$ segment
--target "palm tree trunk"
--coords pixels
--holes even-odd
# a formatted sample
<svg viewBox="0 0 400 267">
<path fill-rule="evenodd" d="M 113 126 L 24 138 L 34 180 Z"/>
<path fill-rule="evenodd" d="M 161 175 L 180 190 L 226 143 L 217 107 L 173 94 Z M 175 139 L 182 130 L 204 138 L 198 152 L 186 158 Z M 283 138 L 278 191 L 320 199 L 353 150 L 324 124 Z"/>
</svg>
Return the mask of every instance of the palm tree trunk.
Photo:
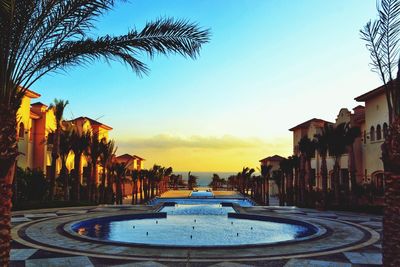
<svg viewBox="0 0 400 267">
<path fill-rule="evenodd" d="M 400 217 L 400 175 L 394 174 L 388 174 L 385 178 L 385 203 L 383 223 L 383 266 L 400 266 L 400 237 L 399 233 Z"/>
<path fill-rule="evenodd" d="M 382 146 L 382 160 L 384 164 L 385 174 L 385 200 L 383 224 L 383 242 L 382 246 L 383 258 L 383 266 L 400 266 L 400 233 L 399 229 L 400 221 L 400 147 L 400 117 L 397 116 L 391 123 L 389 135 Z"/>
<path fill-rule="evenodd" d="M 12 183 L 14 176 L 15 168 L 15 164 L 11 164 L 6 174 L 2 171 L 0 173 L 2 175 L 0 178 L 0 232 L 0 266 L 8 266 L 9 260 L 10 247 L 11 237 L 11 223 L 10 225 L 11 218 L 12 196 Z M 4 162 L 1 162 L 0 165 L 2 168 Z"/>
<path fill-rule="evenodd" d="M 334 171 L 334 182 L 333 180 L 334 188 L 334 195 L 335 201 L 334 201 L 337 206 L 339 204 L 340 194 L 340 180 L 339 182 L 340 176 L 340 169 L 339 160 L 341 160 L 337 158 L 336 160 L 335 158 Z"/>
<path fill-rule="evenodd" d="M 286 185 L 287 199 L 287 205 L 291 206 L 294 205 L 294 200 L 293 183 L 293 170 L 291 170 L 288 172 Z"/>
<path fill-rule="evenodd" d="M 82 166 L 81 155 L 77 153 L 78 154 L 74 154 L 74 174 L 75 178 L 74 185 L 74 200 L 76 201 L 80 201 L 80 187 L 82 174 L 81 170 Z"/>
<path fill-rule="evenodd" d="M 106 168 L 107 167 L 103 166 L 102 176 L 100 190 L 100 203 L 105 203 L 105 198 L 106 190 L 105 186 L 106 182 Z"/>
<path fill-rule="evenodd" d="M 304 191 L 308 192 L 304 195 L 305 199 L 305 202 L 307 206 L 312 206 L 310 195 L 310 194 L 313 190 L 313 187 L 311 179 L 311 160 L 310 158 L 306 158 L 306 163 L 305 161 L 306 166 L 305 177 L 305 182 L 306 190 Z"/>
<path fill-rule="evenodd" d="M 265 181 L 265 205 L 268 206 L 269 206 L 269 177 L 267 174 Z"/>
<path fill-rule="evenodd" d="M 50 187 L 49 198 L 50 200 L 54 200 L 54 198 L 56 190 L 56 186 L 57 166 L 57 161 L 59 157 L 59 153 L 60 135 L 60 129 L 57 125 L 56 131 L 55 129 L 52 151 L 51 155 L 52 157 L 51 165 L 50 170 Z"/>
<path fill-rule="evenodd" d="M 327 184 L 328 180 L 328 172 L 327 168 L 326 155 L 325 156 L 321 156 L 321 169 L 322 187 L 322 198 L 323 202 L 322 205 L 324 209 L 326 209 L 328 201 L 327 196 L 328 198 L 328 188 Z"/>
<path fill-rule="evenodd" d="M 113 186 L 112 175 L 110 170 L 108 167 L 107 172 L 107 177 L 106 175 L 107 183 L 105 196 L 105 200 L 107 204 L 113 204 L 113 200 L 112 202 L 113 196 Z"/>
<path fill-rule="evenodd" d="M 62 159 L 62 165 L 60 173 L 64 182 L 64 189 L 63 187 L 64 195 L 64 201 L 69 201 L 69 183 L 68 170 L 66 166 L 66 159 Z"/>
<path fill-rule="evenodd" d="M 352 205 L 356 205 L 357 200 L 356 199 L 356 195 L 355 191 L 357 182 L 356 179 L 355 157 L 354 152 L 353 145 L 350 145 L 349 147 L 348 158 L 348 162 L 350 178 L 351 187 L 351 203 Z"/>
<path fill-rule="evenodd" d="M 299 179 L 299 169 L 296 165 L 294 169 L 294 174 L 293 189 L 293 193 L 294 199 L 293 197 L 294 203 L 292 203 L 298 205 L 299 201 L 298 189 Z"/>
<path fill-rule="evenodd" d="M 139 187 L 140 185 L 140 190 L 139 188 L 140 194 L 140 203 L 143 203 L 143 193 L 144 195 L 143 188 L 143 183 L 144 179 L 139 177 L 140 183 Z"/>
<path fill-rule="evenodd" d="M 11 235 L 11 227 L 10 223 L 11 219 L 12 195 L 12 186 L 14 178 L 16 159 L 18 155 L 18 150 L 16 124 L 16 117 L 17 110 L 4 105 L 0 104 L 0 266 L 8 266 L 9 262 L 10 245 Z"/>
<path fill-rule="evenodd" d="M 132 199 L 131 204 L 134 205 L 135 205 L 135 195 L 137 195 L 137 190 L 136 186 L 137 184 L 137 180 L 132 180 Z M 132 177 L 133 179 L 133 176 Z"/>
<path fill-rule="evenodd" d="M 300 165 L 299 184 L 299 201 L 298 205 L 300 206 L 304 206 L 305 202 L 305 164 L 306 166 L 305 158 L 302 154 L 300 157 Z"/>
</svg>

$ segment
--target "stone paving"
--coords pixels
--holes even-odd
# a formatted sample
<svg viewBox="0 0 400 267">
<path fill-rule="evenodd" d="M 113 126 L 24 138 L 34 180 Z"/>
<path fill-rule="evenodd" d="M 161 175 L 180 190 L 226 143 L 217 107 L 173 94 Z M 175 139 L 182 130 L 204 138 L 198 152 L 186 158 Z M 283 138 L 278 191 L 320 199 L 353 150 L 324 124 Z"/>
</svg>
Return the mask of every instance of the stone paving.
<svg viewBox="0 0 400 267">
<path fill-rule="evenodd" d="M 320 212 L 315 210 L 290 207 L 276 207 L 258 206 L 246 208 L 242 208 L 241 212 L 261 215 L 278 216 L 291 216 L 298 219 L 329 224 L 332 228 L 346 222 L 350 224 L 343 229 L 350 232 L 356 228 L 369 230 L 377 235 L 371 244 L 355 246 L 341 251 L 324 254 L 303 254 L 311 256 L 301 257 L 277 257 L 265 260 L 260 259 L 234 260 L 238 252 L 234 248 L 223 251 L 225 258 L 219 261 L 209 262 L 193 261 L 189 258 L 175 262 L 166 261 L 153 255 L 155 259 L 130 260 L 114 257 L 105 258 L 75 253 L 75 256 L 66 248 L 76 245 L 74 240 L 68 241 L 62 241 L 52 236 L 56 230 L 48 228 L 40 222 L 55 222 L 71 216 L 79 218 L 111 213 L 115 214 L 131 212 L 137 213 L 150 212 L 154 209 L 149 206 L 141 205 L 137 206 L 124 205 L 116 206 L 83 207 L 13 212 L 12 223 L 14 230 L 27 224 L 32 224 L 38 228 L 27 228 L 26 233 L 44 241 L 53 238 L 53 241 L 66 250 L 51 251 L 45 247 L 39 248 L 22 244 L 25 237 L 19 237 L 11 243 L 11 266 L 157 266 L 172 266 L 176 267 L 191 266 L 239 267 L 256 266 L 380 266 L 382 262 L 381 246 L 382 220 L 381 216 L 347 212 L 332 211 Z M 338 231 L 339 237 L 327 242 L 321 241 L 318 247 L 331 246 L 336 241 L 340 246 L 340 239 L 346 240 L 350 243 L 361 238 L 360 234 L 355 231 L 351 233 Z M 117 246 L 104 248 L 97 244 L 93 244 L 86 248 L 93 251 L 99 249 L 116 256 L 127 251 Z M 272 248 L 267 249 L 251 248 L 247 252 L 272 254 L 278 250 L 283 253 L 286 247 Z M 296 246 L 307 248 L 311 251 L 315 248 L 311 242 L 305 241 Z M 158 256 L 169 254 L 168 250 L 158 249 Z M 206 259 L 213 252 L 199 253 Z M 139 250 L 146 254 L 147 249 L 143 249 Z M 357 227 L 352 230 L 352 226 Z"/>
</svg>

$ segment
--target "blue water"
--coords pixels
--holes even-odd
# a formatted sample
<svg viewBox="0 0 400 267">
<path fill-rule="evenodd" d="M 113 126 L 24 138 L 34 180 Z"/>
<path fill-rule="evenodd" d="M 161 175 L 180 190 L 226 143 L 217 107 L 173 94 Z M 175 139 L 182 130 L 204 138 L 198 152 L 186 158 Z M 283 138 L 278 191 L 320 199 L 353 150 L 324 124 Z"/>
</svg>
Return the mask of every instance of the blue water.
<svg viewBox="0 0 400 267">
<path fill-rule="evenodd" d="M 266 244 L 297 239 L 315 233 L 307 227 L 285 223 L 231 218 L 226 215 L 235 210 L 231 207 L 224 207 L 219 204 L 203 204 L 192 205 L 180 204 L 173 206 L 163 207 L 161 211 L 167 213 L 167 218 L 135 219 L 130 219 L 122 216 L 122 219 L 110 218 L 103 218 L 100 220 L 91 220 L 80 222 L 72 226 L 72 229 L 79 234 L 103 240 L 132 243 L 168 246 L 188 246 L 192 247 L 211 246 L 225 246 L 259 244 Z"/>
<path fill-rule="evenodd" d="M 255 205 L 249 200 L 245 198 L 156 198 L 154 199 L 148 203 L 150 205 L 154 205 L 167 202 L 174 202 L 178 204 L 213 204 L 230 203 L 234 203 L 239 205 L 243 207 L 250 207 Z"/>
<path fill-rule="evenodd" d="M 202 197 L 212 197 L 215 195 L 212 192 L 208 191 L 204 191 L 200 190 L 202 191 L 192 191 L 191 195 L 190 196 L 191 198 Z"/>
</svg>

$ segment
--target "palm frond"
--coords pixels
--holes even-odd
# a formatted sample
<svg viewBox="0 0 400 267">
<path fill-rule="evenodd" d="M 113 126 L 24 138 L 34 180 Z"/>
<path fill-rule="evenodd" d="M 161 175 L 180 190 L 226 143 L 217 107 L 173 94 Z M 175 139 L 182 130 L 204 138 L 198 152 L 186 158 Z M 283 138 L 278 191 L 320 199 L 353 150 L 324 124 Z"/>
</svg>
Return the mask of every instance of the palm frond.
<svg viewBox="0 0 400 267">
<path fill-rule="evenodd" d="M 55 70 L 83 64 L 102 58 L 109 60 L 120 60 L 129 65 L 139 76 L 148 73 L 148 67 L 138 57 L 139 53 L 143 52 L 152 58 L 155 54 L 165 54 L 176 53 L 193 58 L 196 58 L 202 45 L 209 40 L 209 29 L 200 29 L 198 25 L 183 20 L 163 19 L 156 20 L 158 21 L 148 23 L 140 33 L 135 30 L 130 32 L 126 35 L 115 37 L 107 35 L 96 39 L 89 38 L 75 41 L 69 41 L 58 47 L 44 50 L 40 60 L 35 65 L 35 67 L 29 70 L 30 78 L 39 73 L 38 77 Z"/>
<path fill-rule="evenodd" d="M 378 5 L 380 23 L 379 32 L 382 37 L 382 41 L 381 46 L 383 57 L 382 57 L 384 69 L 386 74 L 388 75 L 389 81 L 393 79 L 393 72 L 397 66 L 399 53 L 399 45 L 400 23 L 400 0 L 381 0 L 379 7 Z"/>
<path fill-rule="evenodd" d="M 54 103 L 50 104 L 49 109 L 53 109 L 54 111 L 55 118 L 58 125 L 60 124 L 63 117 L 65 107 L 69 104 L 69 102 L 68 100 L 64 100 L 54 99 Z"/>
<path fill-rule="evenodd" d="M 383 37 L 379 34 L 380 30 L 381 20 L 376 20 L 374 21 L 369 21 L 360 31 L 361 39 L 366 42 L 366 46 L 370 54 L 371 61 L 370 65 L 372 71 L 379 74 L 384 85 L 388 79 L 385 74 L 384 67 L 384 59 L 383 61 L 384 54 L 381 49 Z"/>
</svg>

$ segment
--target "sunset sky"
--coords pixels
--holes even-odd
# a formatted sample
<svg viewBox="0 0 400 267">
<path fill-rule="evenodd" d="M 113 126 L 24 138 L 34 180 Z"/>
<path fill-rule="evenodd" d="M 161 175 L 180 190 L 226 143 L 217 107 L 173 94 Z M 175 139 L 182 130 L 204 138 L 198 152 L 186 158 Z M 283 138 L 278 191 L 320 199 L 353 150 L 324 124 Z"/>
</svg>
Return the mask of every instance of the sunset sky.
<svg viewBox="0 0 400 267">
<path fill-rule="evenodd" d="M 140 29 L 146 21 L 164 17 L 185 18 L 212 30 L 211 42 L 203 47 L 200 57 L 195 61 L 177 55 L 157 56 L 152 60 L 142 57 L 151 69 L 150 75 L 139 78 L 126 66 L 117 62 L 98 62 L 82 67 L 71 69 L 66 73 L 53 74 L 40 80 L 32 89 L 42 94 L 40 102 L 49 103 L 55 98 L 68 99 L 70 103 L 65 112 L 65 119 L 81 116 L 87 116 L 114 127 L 110 136 L 116 140 L 120 153 L 136 154 L 147 159 L 146 168 L 155 163 L 172 167 L 177 171 L 239 171 L 243 166 L 256 167 L 259 159 L 275 154 L 286 156 L 292 153 L 292 137 L 289 128 L 313 117 L 333 121 L 340 108 L 345 107 L 350 109 L 357 105 L 353 98 L 379 85 L 379 79 L 370 70 L 368 53 L 359 37 L 359 30 L 368 20 L 376 17 L 375 0 L 197 0 L 133 0 L 118 4 L 115 9 L 100 19 L 93 34 L 122 34 L 133 28 Z"/>
</svg>

